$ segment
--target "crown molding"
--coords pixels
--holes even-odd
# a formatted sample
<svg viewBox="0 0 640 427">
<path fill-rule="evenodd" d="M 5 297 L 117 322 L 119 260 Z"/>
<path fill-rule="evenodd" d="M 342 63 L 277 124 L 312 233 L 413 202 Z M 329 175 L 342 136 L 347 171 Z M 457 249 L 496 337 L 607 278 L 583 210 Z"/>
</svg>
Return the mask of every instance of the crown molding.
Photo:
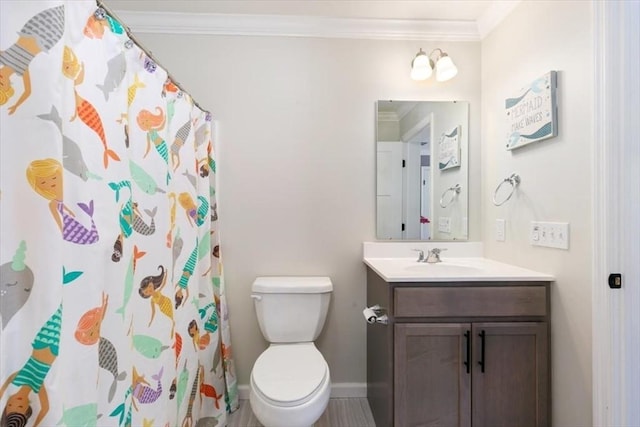
<svg viewBox="0 0 640 427">
<path fill-rule="evenodd" d="M 306 37 L 363 39 L 392 40 L 441 41 L 477 41 L 481 40 L 476 21 L 453 21 L 380 19 L 337 18 L 302 16 L 181 13 L 175 12 L 131 11 L 118 10 L 117 14 L 133 33 L 194 34 L 205 35 L 262 36 Z"/>
<path fill-rule="evenodd" d="M 479 41 L 486 37 L 522 0 L 510 0 L 508 1 L 494 1 L 476 21 L 446 20 L 374 19 L 321 17 L 309 16 L 233 14 L 193 13 L 120 10 L 116 11 L 119 18 L 129 26 L 130 31 L 137 33 L 255 36 L 307 37 L 415 41 L 453 41 L 458 42 Z"/>
<path fill-rule="evenodd" d="M 393 111 L 381 111 L 377 112 L 377 121 L 384 122 L 399 121 L 399 118 L 397 113 Z"/>
</svg>

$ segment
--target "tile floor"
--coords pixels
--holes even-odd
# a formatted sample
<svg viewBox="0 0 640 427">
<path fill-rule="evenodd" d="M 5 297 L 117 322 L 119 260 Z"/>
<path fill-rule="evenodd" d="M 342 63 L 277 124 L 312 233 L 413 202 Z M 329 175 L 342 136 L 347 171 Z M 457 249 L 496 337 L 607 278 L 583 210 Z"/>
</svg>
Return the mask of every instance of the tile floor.
<svg viewBox="0 0 640 427">
<path fill-rule="evenodd" d="M 335 398 L 330 400 L 328 407 L 321 417 L 314 425 L 314 427 L 376 427 L 366 398 Z M 254 415 L 252 411 L 248 400 L 241 400 L 239 409 L 231 415 L 228 421 L 228 427 L 262 427 Z"/>
</svg>

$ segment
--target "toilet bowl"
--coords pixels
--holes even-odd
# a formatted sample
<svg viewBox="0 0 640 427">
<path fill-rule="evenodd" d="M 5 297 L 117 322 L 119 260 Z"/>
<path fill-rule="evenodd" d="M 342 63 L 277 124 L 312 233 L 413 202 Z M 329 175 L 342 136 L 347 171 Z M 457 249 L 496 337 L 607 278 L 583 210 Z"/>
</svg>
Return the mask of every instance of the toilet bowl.
<svg viewBox="0 0 640 427">
<path fill-rule="evenodd" d="M 318 420 L 327 407 L 331 391 L 329 366 L 313 342 L 321 332 L 328 309 L 332 284 L 328 277 L 259 277 L 253 282 L 252 295 L 260 329 L 270 345 L 257 359 L 252 370 L 250 380 L 250 404 L 256 418 L 266 427 L 310 427 Z"/>
<path fill-rule="evenodd" d="M 254 366 L 251 374 L 250 395 L 250 403 L 255 416 L 265 427 L 307 427 L 313 425 L 326 409 L 330 395 L 330 376 L 328 367 L 326 362 L 313 343 L 302 343 L 298 344 L 273 344 L 264 352 L 260 355 Z"/>
</svg>

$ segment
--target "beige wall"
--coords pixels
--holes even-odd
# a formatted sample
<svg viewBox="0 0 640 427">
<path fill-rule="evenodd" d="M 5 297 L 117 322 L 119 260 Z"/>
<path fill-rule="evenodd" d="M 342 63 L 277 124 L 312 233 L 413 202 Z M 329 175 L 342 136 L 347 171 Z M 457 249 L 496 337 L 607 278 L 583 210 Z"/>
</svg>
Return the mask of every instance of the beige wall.
<svg viewBox="0 0 640 427">
<path fill-rule="evenodd" d="M 333 383 L 365 382 L 366 378 L 365 353 L 365 324 L 361 314 L 365 301 L 365 270 L 361 260 L 362 241 L 375 240 L 375 101 L 379 99 L 423 100 L 470 100 L 471 156 L 479 156 L 480 116 L 480 43 L 405 42 L 273 37 L 201 36 L 142 34 L 139 38 L 201 104 L 212 111 L 218 124 L 221 235 L 234 354 L 240 383 L 247 385 L 252 364 L 267 345 L 260 334 L 250 296 L 251 282 L 259 275 L 329 275 L 334 283 L 334 293 L 327 323 L 318 343 L 329 364 Z M 419 48 L 445 48 L 461 71 L 454 80 L 439 85 L 434 79 L 418 83 L 409 79 L 409 63 Z M 470 204 L 476 208 L 470 224 L 471 239 L 480 240 L 479 165 L 477 161 L 470 171 L 476 190 Z"/>
<path fill-rule="evenodd" d="M 591 203 L 591 174 L 593 87 L 593 56 L 590 1 L 524 1 L 482 43 L 482 159 L 483 197 L 482 220 L 486 257 L 554 274 L 558 280 L 552 286 L 551 302 L 552 318 L 552 366 L 553 424 L 559 426 L 587 426 L 592 424 L 591 366 L 591 266 L 592 262 Z M 506 133 L 504 99 L 517 93 L 518 89 L 550 70 L 558 70 L 559 136 L 511 151 L 505 151 Z M 570 222 L 570 247 L 569 251 L 531 246 L 528 239 L 529 223 L 533 220 Z M 522 180 L 516 197 L 500 207 L 493 206 L 491 199 L 496 185 L 513 171 L 519 173 Z M 494 225 L 497 218 L 507 219 L 507 242 L 495 242 Z"/>
</svg>

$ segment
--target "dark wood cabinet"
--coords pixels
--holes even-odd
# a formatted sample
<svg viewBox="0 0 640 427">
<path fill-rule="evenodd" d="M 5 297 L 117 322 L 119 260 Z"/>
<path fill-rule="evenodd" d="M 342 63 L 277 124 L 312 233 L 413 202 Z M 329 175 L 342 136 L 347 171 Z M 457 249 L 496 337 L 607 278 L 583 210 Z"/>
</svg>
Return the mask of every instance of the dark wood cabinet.
<svg viewBox="0 0 640 427">
<path fill-rule="evenodd" d="M 461 324 L 421 324 L 397 323 L 394 327 L 395 339 L 394 350 L 394 426 L 471 426 L 471 376 L 467 373 L 464 363 L 467 357 L 464 335 L 469 329 L 469 325 Z"/>
<path fill-rule="evenodd" d="M 413 283 L 387 283 L 368 268 L 367 305 L 378 304 L 387 309 L 388 325 L 374 324 L 367 326 L 368 398 L 377 427 L 395 426 L 400 427 L 425 426 L 449 427 L 550 426 L 549 282 Z"/>
</svg>

